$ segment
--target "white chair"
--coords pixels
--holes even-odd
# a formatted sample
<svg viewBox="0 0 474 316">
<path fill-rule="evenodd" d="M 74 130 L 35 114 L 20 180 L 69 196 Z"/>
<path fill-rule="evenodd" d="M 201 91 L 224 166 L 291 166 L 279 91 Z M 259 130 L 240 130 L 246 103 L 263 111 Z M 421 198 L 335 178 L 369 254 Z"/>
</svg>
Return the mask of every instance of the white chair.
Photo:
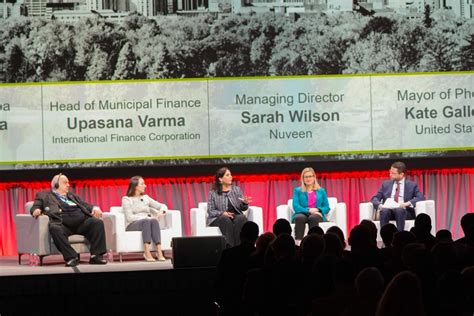
<svg viewBox="0 0 474 316">
<path fill-rule="evenodd" d="M 126 231 L 125 222 L 125 216 L 121 207 L 112 206 L 109 213 L 103 213 L 106 235 L 107 249 L 119 254 L 120 263 L 122 260 L 122 254 L 130 252 L 144 252 L 142 233 L 141 231 Z M 182 237 L 181 216 L 181 212 L 177 210 L 168 210 L 165 215 L 159 220 L 161 231 L 161 244 L 162 250 L 171 250 L 171 242 L 173 237 Z M 153 250 L 156 245 L 152 245 Z"/>
<path fill-rule="evenodd" d="M 333 197 L 328 197 L 328 200 L 330 209 L 326 217 L 328 221 L 319 223 L 319 226 L 323 229 L 324 233 L 329 227 L 334 226 L 338 226 L 343 232 L 346 239 L 347 239 L 347 217 L 346 204 L 342 202 L 338 203 L 337 198 Z M 289 198 L 287 204 L 277 206 L 277 219 L 282 218 L 288 220 L 291 224 L 291 219 L 294 213 L 292 204 L 293 200 Z M 291 225 L 293 232 L 294 237 L 294 229 L 295 225 L 293 222 Z M 308 229 L 308 225 L 306 225 L 305 234 L 306 236 Z"/>
<path fill-rule="evenodd" d="M 436 233 L 436 219 L 435 204 L 434 200 L 427 200 L 423 201 L 416 202 L 415 213 L 416 216 L 421 213 L 425 213 L 429 215 L 431 219 L 432 228 L 431 232 L 434 236 Z M 376 226 L 378 231 L 377 236 L 377 241 L 381 241 L 380 230 L 380 220 L 374 220 L 374 210 L 372 202 L 364 202 L 359 204 L 360 220 L 361 221 L 365 219 L 370 220 L 374 222 Z M 405 230 L 409 231 L 414 225 L 414 220 L 405 220 Z M 396 220 L 389 221 L 396 225 Z"/>
<path fill-rule="evenodd" d="M 191 220 L 191 232 L 192 236 L 218 236 L 222 234 L 219 227 L 209 226 L 206 225 L 208 215 L 207 210 L 207 202 L 200 202 L 197 208 L 193 208 L 190 210 Z M 261 207 L 255 206 L 249 206 L 248 210 L 244 212 L 248 220 L 254 222 L 258 225 L 260 234 L 264 232 L 263 221 L 263 211 Z"/>
</svg>

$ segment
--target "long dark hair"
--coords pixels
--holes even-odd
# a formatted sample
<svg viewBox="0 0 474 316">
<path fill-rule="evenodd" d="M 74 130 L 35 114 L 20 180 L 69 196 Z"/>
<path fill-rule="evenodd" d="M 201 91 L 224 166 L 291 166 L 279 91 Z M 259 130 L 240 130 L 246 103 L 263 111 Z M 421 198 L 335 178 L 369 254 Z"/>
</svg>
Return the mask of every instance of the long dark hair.
<svg viewBox="0 0 474 316">
<path fill-rule="evenodd" d="M 127 190 L 126 195 L 127 196 L 131 197 L 134 196 L 136 187 L 138 186 L 140 178 L 141 179 L 143 178 L 140 176 L 133 176 L 129 181 L 129 185 Z"/>
<path fill-rule="evenodd" d="M 222 184 L 219 179 L 220 178 L 222 178 L 227 171 L 229 171 L 230 170 L 226 167 L 221 167 L 216 171 L 215 176 L 213 187 L 213 188 L 218 194 L 222 194 Z"/>
</svg>

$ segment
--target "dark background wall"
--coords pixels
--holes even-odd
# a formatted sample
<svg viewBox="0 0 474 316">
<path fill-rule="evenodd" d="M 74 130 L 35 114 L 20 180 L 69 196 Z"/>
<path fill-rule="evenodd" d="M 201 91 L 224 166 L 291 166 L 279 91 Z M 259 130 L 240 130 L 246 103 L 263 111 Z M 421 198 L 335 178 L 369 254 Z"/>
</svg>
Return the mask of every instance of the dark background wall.
<svg viewBox="0 0 474 316">
<path fill-rule="evenodd" d="M 474 166 L 474 157 L 467 156 L 451 157 L 398 158 L 366 160 L 320 161 L 311 162 L 307 161 L 301 162 L 269 163 L 228 163 L 224 165 L 231 169 L 233 174 L 299 173 L 304 167 L 311 166 L 318 172 L 366 170 L 388 170 L 390 165 L 393 161 L 400 160 L 404 161 L 407 165 L 408 170 L 413 169 L 437 169 L 470 167 Z M 62 172 L 66 173 L 70 179 L 95 179 L 118 178 L 126 178 L 137 174 L 148 177 L 175 177 L 198 176 L 212 176 L 218 168 L 224 164 L 200 164 L 198 165 L 160 166 L 107 167 L 93 168 L 78 168 L 48 169 L 0 170 L 0 178 L 2 182 L 19 181 L 41 181 L 48 180 L 55 174 Z"/>
</svg>

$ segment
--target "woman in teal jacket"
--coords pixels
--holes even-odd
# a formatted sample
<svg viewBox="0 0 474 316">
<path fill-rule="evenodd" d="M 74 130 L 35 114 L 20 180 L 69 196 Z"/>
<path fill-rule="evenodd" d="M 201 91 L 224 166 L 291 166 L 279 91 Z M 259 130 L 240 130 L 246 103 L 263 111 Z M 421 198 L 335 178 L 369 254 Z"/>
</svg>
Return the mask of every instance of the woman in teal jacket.
<svg viewBox="0 0 474 316">
<path fill-rule="evenodd" d="M 295 189 L 293 195 L 293 207 L 294 213 L 292 217 L 292 222 L 295 223 L 295 240 L 300 241 L 304 238 L 305 225 L 307 222 L 310 228 L 317 226 L 319 222 L 327 221 L 326 216 L 330 209 L 327 194 L 324 188 L 321 187 L 317 181 L 315 173 L 313 169 L 308 167 L 304 169 L 301 174 L 301 186 L 296 188 Z"/>
</svg>

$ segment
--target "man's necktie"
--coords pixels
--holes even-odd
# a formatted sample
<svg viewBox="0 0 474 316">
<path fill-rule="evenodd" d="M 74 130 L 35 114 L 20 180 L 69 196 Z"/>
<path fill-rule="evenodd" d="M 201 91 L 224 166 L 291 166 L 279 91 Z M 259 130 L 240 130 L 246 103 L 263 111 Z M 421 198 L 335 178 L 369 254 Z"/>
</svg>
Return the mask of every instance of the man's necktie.
<svg viewBox="0 0 474 316">
<path fill-rule="evenodd" d="M 398 202 L 399 198 L 400 190 L 400 182 L 397 181 L 396 184 L 396 188 L 394 197 L 394 201 L 397 202 Z"/>
</svg>

